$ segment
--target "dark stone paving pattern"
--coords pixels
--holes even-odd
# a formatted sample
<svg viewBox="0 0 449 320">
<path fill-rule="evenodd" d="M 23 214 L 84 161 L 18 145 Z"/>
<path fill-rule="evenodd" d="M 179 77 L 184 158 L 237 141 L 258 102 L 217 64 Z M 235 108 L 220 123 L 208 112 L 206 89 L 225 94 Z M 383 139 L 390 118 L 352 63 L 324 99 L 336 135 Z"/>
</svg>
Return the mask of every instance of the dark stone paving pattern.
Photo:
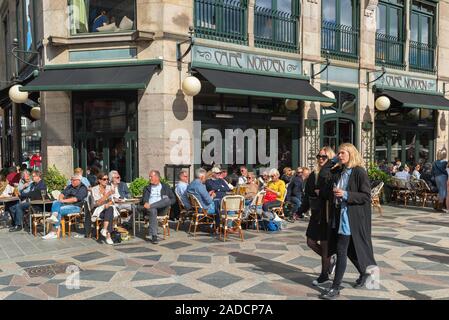
<svg viewBox="0 0 449 320">
<path fill-rule="evenodd" d="M 106 246 L 93 240 L 72 238 L 46 242 L 25 233 L 11 234 L 0 229 L 0 299 L 26 300 L 31 299 L 81 299 L 104 300 L 139 299 L 299 299 L 315 299 L 324 288 L 330 286 L 330 282 L 319 288 L 311 285 L 321 267 L 321 259 L 306 246 L 305 233 L 307 222 L 302 221 L 289 225 L 285 231 L 270 233 L 262 231 L 246 230 L 244 243 L 232 236 L 227 242 L 222 242 L 201 230 L 195 239 L 184 232 L 172 230 L 171 236 L 156 246 L 137 238 L 116 246 Z M 362 300 L 367 299 L 449 299 L 449 216 L 443 216 L 430 210 L 412 209 L 405 210 L 397 207 L 384 207 L 384 217 L 373 214 L 373 242 L 376 259 L 380 268 L 380 290 L 356 289 L 351 288 L 358 274 L 349 261 L 343 284 L 342 299 Z M 74 264 L 79 270 L 79 288 L 73 290 L 66 287 L 66 267 Z"/>
</svg>

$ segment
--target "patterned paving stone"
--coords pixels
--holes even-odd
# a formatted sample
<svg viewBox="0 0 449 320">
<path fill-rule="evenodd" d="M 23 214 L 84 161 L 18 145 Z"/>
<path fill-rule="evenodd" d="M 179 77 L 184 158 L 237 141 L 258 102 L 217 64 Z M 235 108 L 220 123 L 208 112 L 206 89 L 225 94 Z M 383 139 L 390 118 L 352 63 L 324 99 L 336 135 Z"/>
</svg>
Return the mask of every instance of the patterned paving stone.
<svg viewBox="0 0 449 320">
<path fill-rule="evenodd" d="M 410 239 L 412 240 L 427 243 L 436 243 L 440 241 L 440 239 L 431 237 L 418 236 L 414 236 L 414 237 Z"/>
<path fill-rule="evenodd" d="M 405 263 L 416 270 L 421 270 L 440 271 L 449 272 L 449 266 L 428 262 L 404 261 L 406 262 L 403 263 Z"/>
<path fill-rule="evenodd" d="M 29 295 L 22 294 L 22 293 L 15 292 L 4 299 L 6 300 L 39 300 Z"/>
<path fill-rule="evenodd" d="M 151 255 L 153 256 L 148 256 L 134 257 L 137 259 L 141 259 L 150 261 L 154 261 L 156 262 L 160 260 L 162 256 L 163 255 Z"/>
<path fill-rule="evenodd" d="M 0 285 L 9 286 L 14 276 L 12 275 L 8 275 L 10 276 L 1 277 L 0 280 Z"/>
<path fill-rule="evenodd" d="M 101 265 L 109 266 L 113 266 L 124 267 L 126 266 L 126 262 L 122 259 L 118 259 L 114 260 L 102 263 Z"/>
<path fill-rule="evenodd" d="M 94 252 L 93 252 L 76 256 L 72 257 L 75 259 L 81 262 L 87 262 L 107 257 L 107 255 L 101 252 L 97 251 L 96 251 Z"/>
<path fill-rule="evenodd" d="M 267 244 L 257 243 L 256 245 L 256 249 L 269 250 L 283 251 L 287 251 L 288 250 L 286 246 L 284 245 Z"/>
<path fill-rule="evenodd" d="M 401 290 L 403 291 L 398 291 L 398 293 L 410 298 L 412 298 L 416 300 L 428 300 L 432 299 L 428 296 L 420 293 L 413 290 Z"/>
<path fill-rule="evenodd" d="M 87 299 L 90 300 L 109 300 L 107 301 L 114 300 L 126 300 L 126 299 L 119 295 L 113 292 L 107 292 Z"/>
<path fill-rule="evenodd" d="M 0 289 L 0 291 L 4 292 L 5 291 L 9 291 L 14 292 L 20 289 L 22 287 L 14 286 L 10 286 Z"/>
<path fill-rule="evenodd" d="M 55 264 L 58 262 L 54 260 L 39 260 L 37 261 L 29 261 L 17 262 L 18 265 L 23 268 L 26 268 L 38 266 L 42 266 Z"/>
<path fill-rule="evenodd" d="M 64 298 L 66 298 L 73 295 L 78 294 L 85 291 L 92 289 L 93 288 L 87 287 L 83 287 L 72 289 L 67 288 L 65 285 L 59 285 L 58 288 L 58 296 L 57 296 L 59 299 Z"/>
<path fill-rule="evenodd" d="M 218 288 L 220 288 L 220 289 L 235 283 L 243 279 L 242 277 L 237 276 L 230 274 L 226 272 L 218 272 L 199 278 L 198 280 Z"/>
<path fill-rule="evenodd" d="M 103 282 L 108 282 L 112 279 L 111 278 L 117 273 L 113 271 L 93 270 L 84 270 L 80 272 L 80 280 L 98 281 Z"/>
<path fill-rule="evenodd" d="M 288 261 L 288 263 L 293 264 L 297 266 L 302 266 L 310 268 L 315 268 L 321 265 L 321 259 L 315 258 L 306 257 L 302 256 L 304 257 L 299 257 L 292 260 Z"/>
<path fill-rule="evenodd" d="M 443 285 L 442 287 L 438 286 L 431 285 L 424 283 L 419 283 L 404 281 L 399 281 L 399 282 L 410 290 L 415 291 L 422 291 L 435 290 L 444 289 Z"/>
<path fill-rule="evenodd" d="M 276 290 L 269 284 L 265 282 L 263 282 L 259 284 L 243 291 L 243 293 L 261 294 L 275 296 L 280 296 L 284 295 L 282 294 Z"/>
<path fill-rule="evenodd" d="M 188 267 L 178 266 L 171 266 L 171 270 L 172 268 L 176 273 L 176 275 L 180 276 L 193 272 L 200 270 L 201 268 Z"/>
<path fill-rule="evenodd" d="M 192 245 L 189 243 L 178 241 L 176 242 L 174 242 L 162 245 L 160 246 L 165 247 L 171 249 L 179 249 L 187 247 L 189 247 Z"/>
<path fill-rule="evenodd" d="M 198 291 L 192 289 L 180 284 L 165 284 L 163 285 L 156 285 L 140 287 L 137 287 L 137 289 L 150 296 L 154 298 L 171 297 L 179 296 L 198 293 Z"/>
<path fill-rule="evenodd" d="M 211 257 L 207 256 L 203 256 L 187 255 L 180 255 L 177 261 L 180 262 L 188 262 L 197 263 L 210 264 L 211 262 Z"/>
<path fill-rule="evenodd" d="M 139 281 L 152 280 L 157 279 L 161 279 L 169 277 L 170 276 L 154 274 L 153 273 L 137 272 L 136 274 L 131 281 L 134 282 Z"/>
<path fill-rule="evenodd" d="M 114 250 L 116 250 L 126 254 L 143 253 L 153 252 L 156 251 L 146 247 L 129 247 L 127 248 L 118 248 Z"/>
</svg>

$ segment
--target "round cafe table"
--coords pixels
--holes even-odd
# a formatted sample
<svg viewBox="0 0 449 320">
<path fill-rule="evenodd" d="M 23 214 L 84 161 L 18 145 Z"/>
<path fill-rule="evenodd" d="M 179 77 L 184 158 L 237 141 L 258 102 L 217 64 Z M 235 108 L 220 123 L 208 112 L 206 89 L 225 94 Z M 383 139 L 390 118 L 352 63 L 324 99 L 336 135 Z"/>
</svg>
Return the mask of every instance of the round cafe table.
<svg viewBox="0 0 449 320">
<path fill-rule="evenodd" d="M 141 201 L 142 200 L 138 198 L 135 198 L 131 199 L 127 199 L 116 203 L 119 204 L 131 204 L 132 208 L 133 216 L 133 235 L 135 238 L 136 234 L 136 207 Z"/>
</svg>

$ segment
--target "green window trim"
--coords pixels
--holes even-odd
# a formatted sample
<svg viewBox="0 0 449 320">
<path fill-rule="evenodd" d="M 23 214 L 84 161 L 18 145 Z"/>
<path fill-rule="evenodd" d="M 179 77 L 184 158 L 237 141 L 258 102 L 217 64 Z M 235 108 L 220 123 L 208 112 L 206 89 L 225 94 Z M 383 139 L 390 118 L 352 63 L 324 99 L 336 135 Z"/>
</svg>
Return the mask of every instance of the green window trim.
<svg viewBox="0 0 449 320">
<path fill-rule="evenodd" d="M 351 0 L 353 10 L 352 13 L 352 25 L 350 26 L 342 24 L 341 17 L 341 12 L 342 0 L 335 0 L 335 22 L 331 21 L 326 21 L 324 18 L 324 3 L 322 0 L 321 15 L 322 23 L 321 40 L 322 56 L 327 56 L 329 52 L 330 58 L 349 61 L 356 61 L 359 57 L 359 28 L 360 24 L 359 9 L 359 1 Z"/>
</svg>

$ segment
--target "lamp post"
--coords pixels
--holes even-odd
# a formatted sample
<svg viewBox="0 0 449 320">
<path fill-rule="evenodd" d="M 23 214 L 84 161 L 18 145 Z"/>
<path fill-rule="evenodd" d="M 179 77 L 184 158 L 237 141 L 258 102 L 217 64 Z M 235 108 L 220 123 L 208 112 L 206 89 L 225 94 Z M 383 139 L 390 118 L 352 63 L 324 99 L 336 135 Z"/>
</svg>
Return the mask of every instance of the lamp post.
<svg viewBox="0 0 449 320">
<path fill-rule="evenodd" d="M 186 40 L 181 42 L 177 42 L 177 50 L 176 52 L 178 65 L 178 69 L 181 73 L 182 69 L 182 61 L 191 51 L 193 47 L 195 42 L 194 33 L 194 28 L 189 26 L 189 38 Z M 191 67 L 191 63 L 189 63 L 188 72 L 189 75 L 182 81 L 181 86 L 182 91 L 188 96 L 195 96 L 199 94 L 201 90 L 201 84 L 200 80 L 196 77 L 192 75 Z M 186 43 L 190 43 L 188 48 L 183 54 L 182 51 L 181 46 Z"/>
</svg>

